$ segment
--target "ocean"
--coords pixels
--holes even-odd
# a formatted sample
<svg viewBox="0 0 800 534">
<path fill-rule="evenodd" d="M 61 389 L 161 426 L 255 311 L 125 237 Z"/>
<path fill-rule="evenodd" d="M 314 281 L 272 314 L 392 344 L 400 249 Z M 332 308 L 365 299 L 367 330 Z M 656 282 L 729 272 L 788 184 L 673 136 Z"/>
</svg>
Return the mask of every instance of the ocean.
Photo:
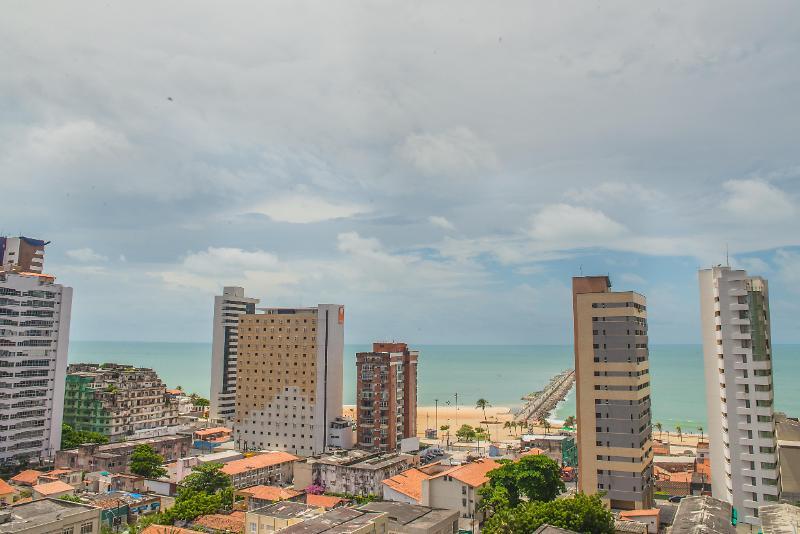
<svg viewBox="0 0 800 534">
<path fill-rule="evenodd" d="M 523 395 L 541 389 L 553 375 L 573 366 L 573 346 L 532 345 L 522 346 L 498 345 L 493 346 L 421 345 L 413 347 L 420 351 L 418 374 L 418 396 L 420 405 L 433 405 L 436 398 L 442 404 L 455 402 L 457 392 L 460 406 L 474 406 L 476 399 L 485 398 L 494 406 L 519 406 Z M 69 355 L 69 362 L 121 363 L 154 368 L 170 388 L 181 385 L 185 390 L 207 396 L 209 392 L 211 343 L 106 342 L 102 341 L 71 341 Z M 650 351 L 653 422 L 661 422 L 666 430 L 680 425 L 685 432 L 705 425 L 704 386 L 701 345 L 651 345 Z M 792 393 L 800 377 L 800 345 L 774 345 L 775 408 L 794 416 L 800 415 L 800 396 Z M 355 404 L 355 352 L 370 350 L 370 345 L 345 345 L 344 404 Z M 553 418 L 562 419 L 575 413 L 574 389 L 557 408 Z"/>
</svg>

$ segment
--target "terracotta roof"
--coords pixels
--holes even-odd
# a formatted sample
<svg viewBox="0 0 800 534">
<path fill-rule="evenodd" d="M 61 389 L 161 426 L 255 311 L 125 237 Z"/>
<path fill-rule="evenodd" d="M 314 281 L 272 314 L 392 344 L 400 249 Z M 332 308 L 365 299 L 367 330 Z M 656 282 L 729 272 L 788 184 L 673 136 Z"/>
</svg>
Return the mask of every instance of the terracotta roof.
<svg viewBox="0 0 800 534">
<path fill-rule="evenodd" d="M 229 475 L 237 475 L 251 470 L 258 469 L 283 463 L 296 461 L 301 458 L 285 452 L 276 451 L 262 454 L 230 462 L 224 465 L 221 471 Z"/>
<path fill-rule="evenodd" d="M 33 501 L 33 497 L 23 497 L 25 498 L 21 498 L 14 502 L 11 506 L 15 506 Z"/>
<path fill-rule="evenodd" d="M 214 514 L 201 516 L 194 520 L 194 525 L 198 525 L 209 529 L 239 533 L 243 533 L 245 526 L 245 512 L 237 511 L 228 515 L 222 514 Z"/>
<path fill-rule="evenodd" d="M 5 495 L 15 492 L 14 488 L 5 481 L 1 479 L 0 480 L 0 495 Z"/>
<path fill-rule="evenodd" d="M 24 470 L 9 480 L 12 482 L 19 484 L 30 485 L 34 485 L 38 482 L 38 477 L 43 473 L 39 471 L 35 470 Z"/>
<path fill-rule="evenodd" d="M 184 390 L 174 389 L 166 389 L 166 393 L 168 394 L 177 396 L 186 394 L 182 391 Z"/>
<path fill-rule="evenodd" d="M 219 433 L 230 433 L 233 431 L 229 428 L 225 427 L 216 427 L 212 428 L 196 431 L 195 436 L 204 436 Z"/>
<path fill-rule="evenodd" d="M 540 455 L 545 454 L 546 451 L 542 450 L 544 449 L 537 448 L 531 448 L 531 449 L 522 453 L 521 456 L 534 455 Z"/>
<path fill-rule="evenodd" d="M 51 476 L 58 476 L 58 475 L 71 473 L 74 471 L 71 469 L 59 468 L 48 472 L 44 473 L 44 475 Z"/>
<path fill-rule="evenodd" d="M 659 516 L 660 510 L 656 508 L 651 509 L 629 510 L 620 512 L 620 517 L 624 519 L 631 517 Z"/>
<path fill-rule="evenodd" d="M 75 489 L 70 485 L 62 481 L 58 480 L 57 481 L 40 484 L 33 486 L 33 490 L 42 495 L 47 496 L 67 491 L 71 491 Z"/>
<path fill-rule="evenodd" d="M 197 534 L 197 531 L 171 526 L 152 524 L 147 527 L 141 531 L 141 534 Z"/>
<path fill-rule="evenodd" d="M 456 479 L 472 487 L 478 487 L 484 484 L 489 480 L 485 474 L 496 468 L 501 467 L 499 463 L 489 459 L 480 459 L 474 462 L 456 467 L 438 474 L 431 478 L 438 478 L 446 475 Z"/>
<path fill-rule="evenodd" d="M 327 509 L 331 509 L 334 508 L 341 503 L 346 502 L 346 499 L 334 496 L 322 495 L 306 494 L 306 504 L 311 506 L 320 507 Z"/>
<path fill-rule="evenodd" d="M 278 487 L 276 486 L 258 485 L 241 490 L 239 494 L 248 494 L 250 497 L 261 500 L 278 501 L 290 499 L 301 495 L 301 493 L 292 489 Z"/>
<path fill-rule="evenodd" d="M 422 488 L 422 481 L 432 478 L 432 475 L 423 472 L 416 468 L 411 468 L 396 475 L 382 481 L 384 485 L 417 501 L 421 500 Z"/>
<path fill-rule="evenodd" d="M 669 473 L 666 475 L 666 479 L 672 482 L 676 482 L 691 483 L 692 479 L 692 471 L 687 471 L 685 472 L 679 472 Z"/>
</svg>

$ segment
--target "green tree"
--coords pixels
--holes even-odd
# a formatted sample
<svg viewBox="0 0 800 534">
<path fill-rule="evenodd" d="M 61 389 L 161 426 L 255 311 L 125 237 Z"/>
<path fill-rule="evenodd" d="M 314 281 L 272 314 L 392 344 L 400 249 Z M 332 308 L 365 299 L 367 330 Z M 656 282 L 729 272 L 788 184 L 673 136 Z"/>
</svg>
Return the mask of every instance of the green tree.
<svg viewBox="0 0 800 534">
<path fill-rule="evenodd" d="M 171 508 L 167 509 L 163 514 L 165 522 L 160 524 L 172 524 L 175 520 L 190 521 L 202 515 L 212 514 L 216 513 L 224 508 L 222 492 L 211 494 L 189 490 L 184 490 L 175 501 L 175 505 Z"/>
<path fill-rule="evenodd" d="M 571 415 L 564 420 L 564 426 L 572 428 L 574 428 L 576 420 L 575 416 Z"/>
<path fill-rule="evenodd" d="M 545 434 L 548 435 L 549 433 L 549 431 L 552 427 L 551 423 L 547 420 L 545 418 L 543 425 L 543 426 L 545 430 Z"/>
<path fill-rule="evenodd" d="M 184 478 L 178 489 L 178 496 L 184 491 L 198 492 L 209 494 L 213 494 L 232 487 L 231 477 L 221 471 L 223 464 L 219 463 L 207 463 L 193 467 L 192 472 Z"/>
<path fill-rule="evenodd" d="M 507 460 L 500 460 L 500 467 L 488 472 L 489 483 L 479 490 L 483 498 L 493 502 L 507 500 L 510 507 L 515 507 L 521 503 L 523 497 L 531 501 L 549 501 L 555 499 L 565 488 L 560 476 L 560 468 L 556 462 L 544 455 L 528 455 L 515 462 Z M 496 492 L 501 492 L 502 499 L 498 499 Z"/>
<path fill-rule="evenodd" d="M 108 437 L 100 433 L 87 431 L 78 431 L 68 424 L 62 424 L 61 446 L 61 450 L 73 449 L 85 443 L 97 443 L 102 444 L 108 442 Z"/>
<path fill-rule="evenodd" d="M 194 400 L 193 404 L 196 406 L 205 407 L 210 405 L 210 401 L 208 399 L 200 397 L 198 397 Z"/>
<path fill-rule="evenodd" d="M 661 422 L 656 422 L 655 425 L 659 432 L 659 439 L 661 439 L 662 430 L 663 426 Z"/>
<path fill-rule="evenodd" d="M 81 503 L 82 501 L 80 498 L 74 495 L 73 495 L 66 494 L 59 497 L 60 500 L 68 501 L 70 502 Z"/>
<path fill-rule="evenodd" d="M 682 442 L 682 429 L 679 425 L 675 427 L 675 429 L 678 435 L 681 442 Z"/>
<path fill-rule="evenodd" d="M 697 429 L 700 434 L 700 438 L 699 441 L 703 441 L 703 430 L 704 430 L 702 426 L 698 426 Z"/>
<path fill-rule="evenodd" d="M 584 494 L 578 494 L 570 498 L 553 500 L 546 502 L 524 502 L 515 507 L 501 508 L 486 521 L 482 530 L 486 534 L 530 534 L 542 525 L 547 524 L 581 533 L 604 534 L 614 534 L 614 520 L 610 511 L 606 509 L 598 495 L 588 496 Z"/>
<path fill-rule="evenodd" d="M 484 422 L 487 426 L 487 431 L 489 431 L 488 421 L 486 415 L 486 408 L 491 406 L 487 400 L 481 397 L 476 403 L 476 407 L 481 409 L 483 413 L 483 418 Z"/>
<path fill-rule="evenodd" d="M 476 436 L 476 430 L 472 426 L 467 424 L 463 424 L 456 432 L 456 437 L 461 441 L 470 442 L 475 440 Z"/>
<path fill-rule="evenodd" d="M 449 434 L 450 426 L 448 425 L 444 425 L 440 426 L 440 432 L 446 433 L 446 446 L 449 447 L 449 443 L 450 433 Z"/>
<path fill-rule="evenodd" d="M 163 468 L 164 458 L 155 452 L 153 448 L 149 445 L 144 444 L 137 446 L 131 454 L 129 466 L 131 473 L 151 479 L 163 477 L 167 474 L 167 470 Z"/>
</svg>

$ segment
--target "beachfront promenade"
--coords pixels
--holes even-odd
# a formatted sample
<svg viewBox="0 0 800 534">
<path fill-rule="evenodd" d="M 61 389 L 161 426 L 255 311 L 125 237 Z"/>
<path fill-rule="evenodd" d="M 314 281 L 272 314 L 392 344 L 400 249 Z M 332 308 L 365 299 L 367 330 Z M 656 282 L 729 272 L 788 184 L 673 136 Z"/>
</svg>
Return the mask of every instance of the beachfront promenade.
<svg viewBox="0 0 800 534">
<path fill-rule="evenodd" d="M 514 420 L 518 422 L 538 421 L 541 417 L 547 417 L 557 404 L 563 400 L 571 389 L 575 381 L 575 374 L 573 369 L 569 369 L 552 378 L 546 387 L 540 391 L 526 396 L 521 399 L 527 402 L 524 407 L 514 416 Z"/>
</svg>

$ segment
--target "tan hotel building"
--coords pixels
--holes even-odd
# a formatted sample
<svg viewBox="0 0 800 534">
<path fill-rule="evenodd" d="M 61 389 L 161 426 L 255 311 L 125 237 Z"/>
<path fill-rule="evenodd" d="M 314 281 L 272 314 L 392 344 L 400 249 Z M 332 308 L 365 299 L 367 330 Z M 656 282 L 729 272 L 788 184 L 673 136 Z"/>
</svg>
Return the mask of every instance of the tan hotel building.
<svg viewBox="0 0 800 534">
<path fill-rule="evenodd" d="M 244 450 L 260 449 L 283 450 L 303 457 L 321 453 L 330 445 L 327 429 L 342 412 L 344 307 L 337 304 L 321 304 L 316 307 L 304 308 L 266 308 L 260 313 L 239 315 L 236 402 L 234 437 L 237 447 Z"/>
<path fill-rule="evenodd" d="M 631 291 L 612 292 L 608 276 L 573 277 L 573 299 L 579 475 L 580 491 L 589 494 L 605 492 L 604 499 L 614 509 L 636 509 L 651 508 L 653 501 L 649 363 L 645 296 Z"/>
</svg>

